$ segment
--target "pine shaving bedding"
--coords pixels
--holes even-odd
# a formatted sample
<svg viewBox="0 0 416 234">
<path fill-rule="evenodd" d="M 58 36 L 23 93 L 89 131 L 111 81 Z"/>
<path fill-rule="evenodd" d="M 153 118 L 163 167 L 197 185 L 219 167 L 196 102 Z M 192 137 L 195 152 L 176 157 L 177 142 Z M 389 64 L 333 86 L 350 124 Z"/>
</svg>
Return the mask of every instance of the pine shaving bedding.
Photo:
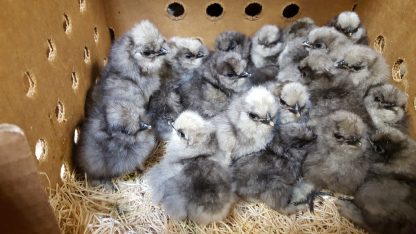
<svg viewBox="0 0 416 234">
<path fill-rule="evenodd" d="M 58 220 L 62 233 L 344 233 L 366 233 L 357 228 L 348 220 L 340 216 L 334 203 L 335 199 L 330 197 L 316 202 L 314 213 L 303 211 L 290 216 L 282 215 L 260 203 L 240 201 L 234 207 L 226 219 L 221 222 L 212 223 L 204 226 L 196 224 L 191 221 L 178 221 L 170 219 L 159 205 L 152 203 L 150 188 L 141 174 L 130 175 L 114 180 L 115 191 L 110 191 L 102 187 L 91 187 L 84 181 L 77 180 L 74 173 L 67 171 L 63 174 L 63 184 L 55 189 L 51 189 L 49 201 Z M 149 164 L 154 164 L 159 160 L 153 155 L 153 161 Z"/>
</svg>

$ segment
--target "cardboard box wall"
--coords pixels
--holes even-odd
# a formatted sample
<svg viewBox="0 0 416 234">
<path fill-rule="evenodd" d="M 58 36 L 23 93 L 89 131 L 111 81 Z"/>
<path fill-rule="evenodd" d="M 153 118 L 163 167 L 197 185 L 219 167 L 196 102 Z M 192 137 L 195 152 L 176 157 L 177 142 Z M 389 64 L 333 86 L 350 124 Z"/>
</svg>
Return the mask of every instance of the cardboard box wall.
<svg viewBox="0 0 416 234">
<path fill-rule="evenodd" d="M 99 72 L 105 64 L 112 39 L 117 38 L 141 19 L 150 19 L 167 38 L 174 36 L 198 36 L 212 49 L 215 37 L 221 32 L 227 30 L 236 30 L 250 35 L 264 24 L 276 24 L 282 27 L 301 17 L 308 16 L 314 19 L 317 24 L 322 24 L 340 12 L 353 9 L 358 12 L 368 32 L 371 47 L 376 39 L 384 39 L 384 48 L 382 52 L 390 66 L 394 67 L 392 82 L 407 93 L 409 97 L 407 108 L 412 122 L 416 122 L 416 82 L 413 76 L 416 61 L 413 57 L 416 53 L 416 34 L 413 30 L 416 17 L 414 10 L 416 3 L 411 0 L 377 1 L 369 0 L 339 0 L 335 1 L 315 0 L 268 0 L 240 1 L 230 0 L 208 1 L 184 0 L 173 1 L 119 0 L 69 0 L 65 1 L 53 0 L 26 1 L 22 0 L 7 0 L 1 2 L 0 21 L 0 82 L 0 123 L 8 123 L 17 125 L 23 130 L 32 153 L 29 159 L 36 163 L 31 166 L 48 175 L 49 181 L 43 176 L 39 176 L 43 186 L 54 185 L 60 181 L 60 172 L 63 165 L 69 165 L 76 130 L 84 116 L 84 107 L 87 91 L 99 76 Z M 184 7 L 184 14 L 176 19 L 167 13 L 167 6 L 176 1 Z M 245 14 L 245 8 L 254 1 L 262 6 L 261 14 L 251 18 Z M 214 18 L 207 15 L 206 10 L 209 4 L 219 3 L 223 10 L 221 16 Z M 294 4 L 299 7 L 299 12 L 292 18 L 286 18 L 281 14 L 287 5 Z M 18 163 L 14 172 L 17 176 L 28 169 Z M 27 186 L 23 180 L 19 185 L 8 184 L 23 192 Z M 411 136 L 416 137 L 416 123 L 410 128 Z M 392 66 L 398 61 L 402 61 L 401 66 Z M 0 139 L 0 144 L 4 143 L 7 139 Z"/>
</svg>

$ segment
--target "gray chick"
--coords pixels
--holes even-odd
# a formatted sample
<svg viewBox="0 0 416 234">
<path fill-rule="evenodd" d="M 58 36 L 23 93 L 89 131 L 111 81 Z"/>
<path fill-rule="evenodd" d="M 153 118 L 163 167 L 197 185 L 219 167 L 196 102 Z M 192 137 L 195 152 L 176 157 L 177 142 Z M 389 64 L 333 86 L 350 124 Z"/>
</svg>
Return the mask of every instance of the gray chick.
<svg viewBox="0 0 416 234">
<path fill-rule="evenodd" d="M 91 102 L 88 106 L 87 116 L 81 130 L 80 142 L 75 159 L 78 168 L 82 174 L 86 174 L 89 181 L 93 184 L 109 181 L 111 178 L 143 168 L 143 164 L 155 146 L 155 139 L 149 125 L 146 110 L 150 96 L 159 88 L 160 83 L 158 74 L 163 62 L 163 58 L 166 54 L 165 41 L 155 26 L 145 19 L 137 24 L 118 40 L 114 44 L 111 50 L 108 63 L 105 68 L 101 79 L 94 88 L 91 97 Z"/>
<path fill-rule="evenodd" d="M 210 118 L 225 110 L 228 106 L 233 96 L 238 95 L 246 91 L 250 85 L 249 79 L 250 75 L 246 70 L 246 61 L 242 59 L 238 53 L 232 52 L 225 53 L 221 52 L 215 52 L 207 61 L 205 66 L 201 66 L 197 71 L 192 79 L 184 83 L 179 87 L 181 98 L 184 108 L 194 110 L 201 114 L 204 117 Z"/>
<path fill-rule="evenodd" d="M 360 19 L 357 13 L 350 11 L 344 11 L 346 12 L 342 12 L 331 20 L 327 25 L 333 27 L 337 30 L 345 35 L 354 43 L 359 44 L 368 45 L 368 39 L 367 34 L 365 29 L 361 23 Z"/>
<path fill-rule="evenodd" d="M 280 105 L 279 110 L 279 123 L 284 124 L 292 122 L 307 122 L 309 119 L 309 111 L 311 107 L 311 103 L 309 99 L 310 95 L 306 87 L 300 83 L 296 82 L 291 82 L 283 85 L 279 98 Z"/>
<path fill-rule="evenodd" d="M 278 27 L 274 25 L 265 25 L 258 30 L 254 35 L 251 40 L 252 40 L 251 52 L 250 53 L 249 72 L 253 74 L 251 81 L 255 85 L 261 84 L 276 78 L 279 68 L 278 70 L 277 60 L 280 53 L 283 49 L 283 43 L 281 39 L 281 33 Z"/>
<path fill-rule="evenodd" d="M 335 66 L 340 69 L 343 69 L 349 72 L 348 77 L 358 89 L 362 91 L 362 97 L 370 86 L 375 85 L 381 84 L 387 82 L 389 75 L 389 68 L 384 58 L 378 53 L 372 49 L 366 46 L 358 45 L 353 45 L 345 48 L 343 52 L 343 56 L 336 62 Z"/>
<path fill-rule="evenodd" d="M 243 34 L 239 32 L 231 31 L 227 31 L 222 33 L 216 38 L 215 45 L 216 51 L 229 52 L 234 52 L 239 53 L 243 60 L 248 60 L 250 55 L 251 42 L 250 38 Z"/>
<path fill-rule="evenodd" d="M 291 123 L 277 126 L 276 133 L 273 139 L 266 149 L 261 151 L 249 154 L 239 158 L 232 164 L 233 176 L 233 180 L 236 186 L 236 194 L 247 200 L 254 199 L 262 202 L 281 213 L 287 214 L 291 214 L 306 207 L 296 206 L 290 203 L 292 196 L 293 190 L 301 174 L 301 169 L 303 161 L 308 151 L 316 136 L 306 124 Z"/>
<path fill-rule="evenodd" d="M 228 213 L 235 198 L 233 194 L 231 174 L 228 168 L 229 161 L 225 158 L 223 154 L 218 153 L 218 144 L 215 135 L 215 126 L 209 121 L 205 120 L 195 112 L 189 111 L 185 111 L 181 113 L 172 126 L 174 130 L 167 144 L 165 156 L 161 162 L 150 170 L 147 176 L 148 181 L 152 189 L 152 193 L 153 201 L 162 205 L 169 216 L 175 219 L 181 220 L 188 218 L 196 222 L 203 224 L 222 220 Z"/>
<path fill-rule="evenodd" d="M 183 108 L 180 98 L 179 87 L 181 83 L 188 82 L 193 76 L 195 70 L 200 67 L 204 60 L 208 55 L 208 50 L 204 44 L 198 39 L 192 38 L 172 37 L 168 43 L 170 52 L 166 57 L 166 61 L 161 72 L 162 83 L 160 89 L 152 95 L 149 105 L 149 110 L 152 122 L 158 139 L 166 141 L 170 134 L 171 128 L 168 122 L 175 120 Z"/>
<path fill-rule="evenodd" d="M 247 93 L 239 97 L 236 97 L 230 104 L 228 110 L 216 118 L 217 128 L 217 136 L 220 148 L 228 156 L 235 159 L 247 154 L 265 149 L 266 145 L 272 140 L 274 123 L 278 108 L 275 98 L 267 89 L 261 86 L 251 88 Z"/>
<path fill-rule="evenodd" d="M 371 166 L 370 173 L 365 182 L 357 191 L 352 202 L 341 201 L 337 201 L 337 205 L 341 215 L 346 217 L 358 225 L 366 229 L 372 233 L 414 233 L 416 226 L 416 189 L 415 185 L 416 165 L 415 161 L 416 143 L 398 130 L 390 127 L 385 127 L 371 137 L 371 141 L 375 152 L 378 156 L 379 161 Z"/>
<path fill-rule="evenodd" d="M 320 120 L 315 122 L 316 127 L 317 141 L 316 148 L 307 155 L 302 168 L 304 179 L 308 182 L 312 183 L 317 189 L 327 189 L 337 193 L 350 195 L 354 194 L 356 190 L 364 181 L 370 163 L 368 155 L 367 128 L 359 116 L 349 112 L 340 110 L 335 112 Z"/>
<path fill-rule="evenodd" d="M 406 133 L 408 129 L 408 119 L 405 108 L 407 101 L 407 95 L 394 86 L 390 84 L 382 84 L 380 85 L 373 86 L 368 90 L 364 100 L 365 106 L 370 114 L 373 121 L 376 126 L 380 126 L 387 125 L 396 128 L 400 129 L 402 132 Z"/>
</svg>

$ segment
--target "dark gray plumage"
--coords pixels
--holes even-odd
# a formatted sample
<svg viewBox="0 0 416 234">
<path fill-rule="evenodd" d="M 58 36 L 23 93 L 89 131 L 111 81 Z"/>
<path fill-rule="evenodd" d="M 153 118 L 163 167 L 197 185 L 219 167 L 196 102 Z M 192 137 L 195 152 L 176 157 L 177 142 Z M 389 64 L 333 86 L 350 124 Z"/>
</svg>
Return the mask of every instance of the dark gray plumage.
<svg viewBox="0 0 416 234">
<path fill-rule="evenodd" d="M 241 94 L 249 88 L 250 83 L 249 78 L 250 74 L 246 72 L 246 61 L 242 59 L 238 53 L 232 52 L 222 53 L 224 52 L 215 52 L 209 59 L 204 66 L 197 70 L 194 77 L 190 80 L 182 84 L 179 89 L 183 105 L 185 109 L 190 109 L 196 111 L 205 117 L 213 117 L 227 108 L 233 96 Z"/>
<path fill-rule="evenodd" d="M 292 197 L 293 189 L 297 182 L 301 173 L 302 162 L 315 138 L 315 135 L 307 125 L 296 123 L 291 123 L 277 126 L 276 134 L 267 149 L 246 155 L 238 159 L 232 164 L 233 174 L 233 180 L 236 185 L 237 194 L 246 199 L 255 199 L 263 202 L 270 207 L 284 214 L 291 214 L 303 208 L 302 206 L 295 206 L 290 203 Z"/>
<path fill-rule="evenodd" d="M 344 11 L 346 12 L 342 12 L 331 20 L 327 25 L 333 27 L 337 30 L 345 35 L 353 42 L 357 44 L 369 45 L 368 44 L 368 39 L 367 34 L 365 29 L 361 23 L 360 19 L 357 13 L 350 11 Z"/>
<path fill-rule="evenodd" d="M 266 146 L 271 140 L 273 136 L 273 128 L 278 108 L 275 97 L 265 88 L 261 86 L 257 86 L 252 88 L 242 96 L 236 97 L 234 99 L 231 103 L 227 111 L 216 117 L 217 131 L 217 137 L 219 141 L 220 149 L 230 157 L 234 159 L 253 152 L 259 151 L 266 148 Z"/>
<path fill-rule="evenodd" d="M 195 38 L 190 38 L 172 37 L 169 42 L 170 53 L 166 57 L 166 61 L 161 72 L 162 83 L 160 89 L 152 95 L 149 105 L 150 118 L 157 134 L 158 139 L 165 140 L 169 137 L 171 129 L 169 122 L 175 120 L 183 108 L 180 98 L 179 87 L 181 83 L 188 82 L 193 76 L 195 70 L 200 67 L 203 61 L 208 55 L 208 50 L 201 41 Z"/>
<path fill-rule="evenodd" d="M 327 189 L 335 192 L 349 195 L 354 194 L 356 190 L 364 181 L 370 162 L 368 152 L 367 128 L 359 116 L 352 113 L 340 110 L 326 117 L 316 121 L 316 134 L 318 135 L 316 147 L 307 156 L 302 167 L 303 175 L 306 181 L 311 183 L 319 189 Z"/>
<path fill-rule="evenodd" d="M 248 60 L 250 55 L 251 42 L 250 38 L 243 34 L 239 32 L 231 31 L 228 31 L 221 33 L 216 39 L 215 43 L 215 47 L 217 51 L 228 52 L 234 52 L 239 53 L 243 60 Z"/>
<path fill-rule="evenodd" d="M 146 20 L 139 23 L 113 44 L 108 63 L 105 68 L 101 79 L 93 90 L 86 119 L 83 124 L 79 144 L 75 158 L 75 162 L 81 173 L 86 173 L 88 179 L 92 184 L 96 184 L 143 167 L 144 162 L 155 146 L 155 140 L 147 118 L 146 108 L 150 97 L 159 87 L 160 83 L 158 74 L 163 62 L 163 58 L 167 51 L 164 39 L 154 25 Z"/>
<path fill-rule="evenodd" d="M 188 218 L 194 221 L 202 224 L 206 224 L 210 222 L 222 220 L 228 213 L 234 200 L 234 193 L 231 182 L 231 174 L 228 168 L 229 162 L 222 154 L 218 152 L 218 144 L 215 135 L 215 126 L 210 122 L 205 120 L 195 112 L 189 111 L 183 111 L 175 121 L 173 125 L 174 130 L 167 144 L 165 156 L 161 162 L 149 171 L 147 178 L 152 189 L 153 202 L 162 204 L 168 215 L 175 219 L 181 220 Z"/>
<path fill-rule="evenodd" d="M 408 117 L 405 108 L 407 101 L 407 97 L 405 93 L 404 93 L 394 86 L 390 84 L 380 84 L 382 85 L 371 86 L 366 95 L 364 101 L 366 107 L 371 116 L 373 122 L 378 126 L 382 127 L 385 125 L 400 129 L 402 132 L 406 133 L 408 130 Z"/>
</svg>

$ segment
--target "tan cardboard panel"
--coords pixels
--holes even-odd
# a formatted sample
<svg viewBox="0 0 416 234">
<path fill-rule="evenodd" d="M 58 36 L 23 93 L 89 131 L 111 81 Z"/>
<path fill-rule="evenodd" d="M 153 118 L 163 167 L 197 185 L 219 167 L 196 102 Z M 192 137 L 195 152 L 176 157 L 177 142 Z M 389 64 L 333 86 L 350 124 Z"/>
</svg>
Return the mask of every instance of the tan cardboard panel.
<svg viewBox="0 0 416 234">
<path fill-rule="evenodd" d="M 2 124 L 0 127 L 0 192 L 0 204 L 1 210 L 0 223 L 0 233 L 59 233 L 59 229 L 53 212 L 48 202 L 48 198 L 44 187 L 41 186 L 35 161 L 33 157 L 26 139 L 21 129 L 13 125 Z"/>
</svg>

